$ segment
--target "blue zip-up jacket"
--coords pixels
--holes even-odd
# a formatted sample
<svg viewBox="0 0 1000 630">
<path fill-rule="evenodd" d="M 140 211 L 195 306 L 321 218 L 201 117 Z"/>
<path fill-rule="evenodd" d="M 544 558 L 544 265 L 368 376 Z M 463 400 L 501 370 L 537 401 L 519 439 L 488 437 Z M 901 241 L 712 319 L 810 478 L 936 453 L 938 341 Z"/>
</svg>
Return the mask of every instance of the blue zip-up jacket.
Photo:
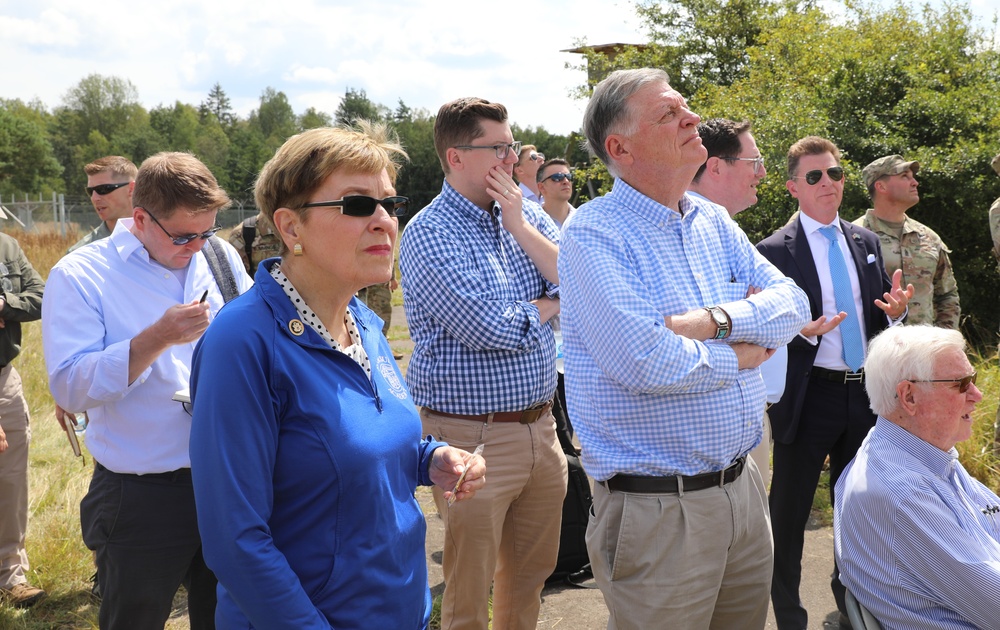
<svg viewBox="0 0 1000 630">
<path fill-rule="evenodd" d="M 349 303 L 373 368 L 370 380 L 358 363 L 332 348 L 299 319 L 297 311 L 267 270 L 276 259 L 267 259 L 258 267 L 253 288 L 226 306 L 215 319 L 195 349 L 191 385 L 194 404 L 190 453 L 204 558 L 220 580 L 216 622 L 219 629 L 427 628 L 431 608 L 424 544 L 426 523 L 413 494 L 417 485 L 430 485 L 428 467 L 433 451 L 443 443 L 421 439 L 420 420 L 381 329 L 382 321 L 356 298 Z"/>
</svg>

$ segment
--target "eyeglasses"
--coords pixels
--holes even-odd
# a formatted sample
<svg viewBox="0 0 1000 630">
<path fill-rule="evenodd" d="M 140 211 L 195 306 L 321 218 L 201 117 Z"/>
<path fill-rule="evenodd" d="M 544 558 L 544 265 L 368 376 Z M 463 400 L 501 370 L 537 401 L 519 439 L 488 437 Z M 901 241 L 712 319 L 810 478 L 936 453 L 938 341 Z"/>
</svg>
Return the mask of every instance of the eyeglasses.
<svg viewBox="0 0 1000 630">
<path fill-rule="evenodd" d="M 793 177 L 793 179 L 805 179 L 806 183 L 810 185 L 816 185 L 821 179 L 823 174 L 823 170 L 814 170 L 806 172 L 803 177 Z M 844 176 L 844 169 L 839 166 L 827 168 L 826 172 L 832 181 L 841 181 Z"/>
<path fill-rule="evenodd" d="M 536 152 L 532 152 L 529 154 L 529 158 L 533 161 L 543 161 L 546 159 L 545 158 L 544 154 Z"/>
<path fill-rule="evenodd" d="M 913 383 L 958 383 L 958 391 L 961 393 L 966 393 L 972 384 L 975 384 L 977 379 L 977 372 L 974 371 L 972 374 L 958 379 L 943 379 L 921 380 L 908 380 Z"/>
<path fill-rule="evenodd" d="M 374 214 L 378 206 L 382 206 L 390 216 L 398 217 L 407 215 L 409 199 L 404 196 L 392 196 L 382 199 L 361 195 L 349 195 L 340 200 L 305 203 L 301 208 L 322 207 L 340 207 L 343 215 L 355 217 L 368 217 Z"/>
<path fill-rule="evenodd" d="M 755 176 L 764 168 L 764 159 L 761 155 L 757 157 L 723 157 L 720 159 L 727 161 L 748 161 L 753 162 L 753 172 Z"/>
<path fill-rule="evenodd" d="M 131 182 L 121 182 L 123 183 L 103 184 L 85 188 L 88 196 L 92 196 L 95 191 L 100 195 L 104 196 L 109 194 L 115 190 L 128 185 Z"/>
<path fill-rule="evenodd" d="M 501 160 L 506 159 L 512 150 L 516 155 L 520 153 L 522 143 L 518 140 L 508 144 L 501 143 L 490 145 L 458 145 L 453 148 L 465 150 L 480 149 L 494 149 L 497 158 Z"/>
<path fill-rule="evenodd" d="M 198 238 L 206 240 L 214 235 L 221 229 L 221 225 L 217 225 L 205 232 L 198 234 L 192 234 L 179 236 L 175 236 L 169 233 L 148 209 L 142 208 L 144 211 L 153 221 L 171 240 L 174 245 L 179 246 L 185 245 Z"/>
<path fill-rule="evenodd" d="M 567 180 L 572 180 L 572 174 L 560 172 L 556 172 L 539 180 L 539 183 L 543 182 L 550 179 L 554 182 L 558 183 Z"/>
</svg>

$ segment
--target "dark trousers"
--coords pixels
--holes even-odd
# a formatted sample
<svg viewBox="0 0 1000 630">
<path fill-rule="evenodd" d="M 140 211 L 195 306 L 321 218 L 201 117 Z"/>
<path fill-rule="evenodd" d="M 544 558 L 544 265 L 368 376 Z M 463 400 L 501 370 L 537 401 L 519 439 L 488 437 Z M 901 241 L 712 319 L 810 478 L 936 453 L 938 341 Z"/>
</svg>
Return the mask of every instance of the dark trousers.
<svg viewBox="0 0 1000 630">
<path fill-rule="evenodd" d="M 85 545 L 95 551 L 101 587 L 100 626 L 101 630 L 162 630 L 170 614 L 173 597 L 182 583 L 187 590 L 191 630 L 213 630 L 216 601 L 216 579 L 203 560 L 195 510 L 195 504 L 190 469 L 151 475 L 118 474 L 96 464 L 89 490 L 81 503 L 81 523 Z"/>
<path fill-rule="evenodd" d="M 809 384 L 797 433 L 793 442 L 788 444 L 775 442 L 773 453 L 773 471 L 769 500 L 774 546 L 775 565 L 771 594 L 776 621 L 780 630 L 803 630 L 808 627 L 807 612 L 800 602 L 799 593 L 804 536 L 820 474 L 826 457 L 830 456 L 830 500 L 833 505 L 835 484 L 875 422 L 863 384 L 854 382 L 842 384 L 812 378 Z M 844 589 L 835 566 L 831 586 L 839 609 L 844 612 Z"/>
</svg>

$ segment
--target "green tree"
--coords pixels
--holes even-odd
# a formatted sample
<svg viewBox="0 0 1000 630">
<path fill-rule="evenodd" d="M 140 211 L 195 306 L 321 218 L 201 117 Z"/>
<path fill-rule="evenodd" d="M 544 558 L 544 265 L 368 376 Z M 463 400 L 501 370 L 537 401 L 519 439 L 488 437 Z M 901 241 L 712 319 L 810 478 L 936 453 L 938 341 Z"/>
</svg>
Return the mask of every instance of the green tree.
<svg viewBox="0 0 1000 630">
<path fill-rule="evenodd" d="M 442 190 L 443 174 L 434 144 L 433 133 L 434 118 L 428 111 L 421 109 L 412 110 L 401 101 L 393 115 L 394 122 L 392 124 L 398 135 L 401 143 L 409 155 L 409 162 L 403 166 L 397 179 L 396 188 L 399 193 L 410 198 L 410 218 L 429 203 Z"/>
<path fill-rule="evenodd" d="M 37 120 L 32 109 L 24 106 L 20 101 L 8 101 L 0 103 L 0 194 L 50 192 L 57 183 L 62 167 L 55 158 L 52 147 L 47 138 L 43 124 Z"/>
<path fill-rule="evenodd" d="M 296 116 L 285 94 L 270 87 L 266 87 L 261 96 L 259 108 L 250 113 L 249 122 L 250 128 L 259 132 L 266 146 L 270 148 L 272 152 L 282 145 L 286 139 L 299 131 Z"/>
<path fill-rule="evenodd" d="M 153 109 L 149 112 L 150 126 L 165 142 L 165 148 L 174 151 L 186 151 L 193 152 L 196 148 L 198 136 L 202 129 L 199 113 L 193 106 L 176 101 L 172 107 L 160 106 Z"/>
<path fill-rule="evenodd" d="M 221 86 L 217 81 L 211 89 L 206 99 L 199 106 L 199 115 L 203 123 L 206 117 L 212 116 L 224 128 L 229 128 L 235 123 L 237 118 L 232 109 L 230 100 Z"/>
<path fill-rule="evenodd" d="M 298 125 L 300 129 L 304 130 L 321 127 L 327 127 L 332 125 L 333 121 L 330 115 L 317 110 L 313 107 L 309 107 L 299 118 Z"/>
<path fill-rule="evenodd" d="M 364 90 L 356 90 L 352 88 L 347 88 L 345 95 L 334 114 L 334 119 L 338 125 L 349 125 L 359 118 L 373 122 L 388 120 L 391 116 L 389 110 L 384 106 L 376 104 L 369 100 Z"/>
</svg>

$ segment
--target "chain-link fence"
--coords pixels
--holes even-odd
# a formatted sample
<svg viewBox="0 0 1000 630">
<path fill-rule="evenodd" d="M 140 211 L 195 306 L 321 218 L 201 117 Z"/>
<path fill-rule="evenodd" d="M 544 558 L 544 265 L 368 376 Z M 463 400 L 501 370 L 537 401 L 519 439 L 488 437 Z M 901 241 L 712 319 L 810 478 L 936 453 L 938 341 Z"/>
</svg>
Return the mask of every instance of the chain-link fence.
<svg viewBox="0 0 1000 630">
<path fill-rule="evenodd" d="M 16 225 L 26 231 L 53 231 L 65 235 L 75 230 L 78 234 L 82 235 L 96 228 L 100 221 L 89 199 L 84 196 L 70 196 L 54 193 L 50 199 L 43 199 L 41 194 L 34 198 L 27 195 L 20 199 L 16 197 L 0 198 L 0 228 L 9 229 Z M 254 204 L 234 201 L 230 208 L 218 214 L 217 223 L 227 229 L 235 226 L 247 218 L 255 215 L 257 210 Z"/>
</svg>

